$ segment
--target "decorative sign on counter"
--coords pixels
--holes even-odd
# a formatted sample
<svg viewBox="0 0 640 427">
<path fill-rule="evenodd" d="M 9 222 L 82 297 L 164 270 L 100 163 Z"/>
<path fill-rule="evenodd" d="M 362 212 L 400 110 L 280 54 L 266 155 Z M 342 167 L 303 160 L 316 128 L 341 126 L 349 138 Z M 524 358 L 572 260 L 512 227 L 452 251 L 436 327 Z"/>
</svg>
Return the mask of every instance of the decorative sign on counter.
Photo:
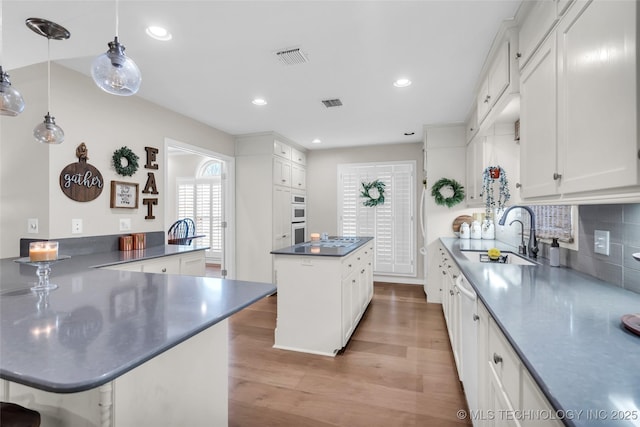
<svg viewBox="0 0 640 427">
<path fill-rule="evenodd" d="M 88 158 L 88 150 L 85 143 L 81 143 L 76 149 L 76 155 L 79 159 L 78 163 L 72 163 L 68 165 L 61 171 L 59 181 L 61 190 L 65 195 L 73 200 L 81 202 L 86 202 L 94 200 L 101 194 L 103 187 L 103 178 L 100 172 L 93 166 L 87 162 Z"/>
<path fill-rule="evenodd" d="M 131 183 L 116 181 L 111 181 L 111 191 L 110 208 L 123 208 L 138 209 L 138 183 Z"/>
</svg>

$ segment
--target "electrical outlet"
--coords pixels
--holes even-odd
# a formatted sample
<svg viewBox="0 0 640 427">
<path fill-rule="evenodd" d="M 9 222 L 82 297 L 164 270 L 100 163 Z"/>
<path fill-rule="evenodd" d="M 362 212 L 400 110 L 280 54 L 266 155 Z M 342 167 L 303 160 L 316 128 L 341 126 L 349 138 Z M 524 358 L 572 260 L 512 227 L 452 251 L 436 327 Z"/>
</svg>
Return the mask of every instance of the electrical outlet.
<svg viewBox="0 0 640 427">
<path fill-rule="evenodd" d="M 27 233 L 35 234 L 39 233 L 39 229 L 38 218 L 29 218 L 27 221 Z"/>
<path fill-rule="evenodd" d="M 120 218 L 119 221 L 119 230 L 122 231 L 130 231 L 131 229 L 131 219 L 129 218 Z"/>
<path fill-rule="evenodd" d="M 609 239 L 610 231 L 596 230 L 594 232 L 594 252 L 600 254 L 604 255 L 609 256 L 610 250 Z"/>
<path fill-rule="evenodd" d="M 83 231 L 83 224 L 82 219 L 72 219 L 72 231 L 71 229 L 72 234 L 81 234 Z"/>
</svg>

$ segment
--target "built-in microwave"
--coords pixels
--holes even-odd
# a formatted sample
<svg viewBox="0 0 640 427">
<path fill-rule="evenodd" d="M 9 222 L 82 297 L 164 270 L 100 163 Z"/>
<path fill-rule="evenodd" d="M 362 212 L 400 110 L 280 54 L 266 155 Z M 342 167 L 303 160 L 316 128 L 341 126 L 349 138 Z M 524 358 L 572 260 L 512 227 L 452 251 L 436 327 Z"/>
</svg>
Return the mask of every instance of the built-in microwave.
<svg viewBox="0 0 640 427">
<path fill-rule="evenodd" d="M 304 204 L 292 204 L 292 214 L 291 219 L 292 217 L 292 223 L 296 223 L 305 222 L 306 220 L 306 205 Z"/>
<path fill-rule="evenodd" d="M 306 195 L 304 194 L 296 193 L 292 193 L 292 204 L 305 204 L 306 202 Z"/>
</svg>

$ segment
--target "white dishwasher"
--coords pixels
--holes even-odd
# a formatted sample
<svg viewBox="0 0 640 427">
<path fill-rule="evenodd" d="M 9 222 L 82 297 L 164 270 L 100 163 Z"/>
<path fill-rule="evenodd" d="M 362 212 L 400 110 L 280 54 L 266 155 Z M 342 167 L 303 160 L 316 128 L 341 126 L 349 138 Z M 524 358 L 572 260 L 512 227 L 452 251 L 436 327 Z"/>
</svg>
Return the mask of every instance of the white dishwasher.
<svg viewBox="0 0 640 427">
<path fill-rule="evenodd" d="M 478 409 L 478 376 L 479 372 L 478 335 L 477 295 L 468 281 L 461 273 L 456 279 L 456 286 L 461 295 L 461 305 L 459 311 L 459 321 L 461 333 L 461 344 L 462 380 L 469 409 L 474 414 Z M 477 422 L 475 417 L 471 417 L 475 425 Z"/>
</svg>

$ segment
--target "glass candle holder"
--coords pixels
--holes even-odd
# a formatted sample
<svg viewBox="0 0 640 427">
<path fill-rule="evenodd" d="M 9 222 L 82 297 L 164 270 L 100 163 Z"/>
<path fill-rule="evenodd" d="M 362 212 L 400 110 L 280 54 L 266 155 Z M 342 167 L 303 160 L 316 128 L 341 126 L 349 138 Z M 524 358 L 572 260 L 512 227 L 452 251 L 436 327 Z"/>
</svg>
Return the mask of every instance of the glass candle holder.
<svg viewBox="0 0 640 427">
<path fill-rule="evenodd" d="M 39 242 L 30 242 L 29 247 L 29 258 L 31 262 L 54 261 L 58 259 L 58 241 L 41 241 Z"/>
</svg>

